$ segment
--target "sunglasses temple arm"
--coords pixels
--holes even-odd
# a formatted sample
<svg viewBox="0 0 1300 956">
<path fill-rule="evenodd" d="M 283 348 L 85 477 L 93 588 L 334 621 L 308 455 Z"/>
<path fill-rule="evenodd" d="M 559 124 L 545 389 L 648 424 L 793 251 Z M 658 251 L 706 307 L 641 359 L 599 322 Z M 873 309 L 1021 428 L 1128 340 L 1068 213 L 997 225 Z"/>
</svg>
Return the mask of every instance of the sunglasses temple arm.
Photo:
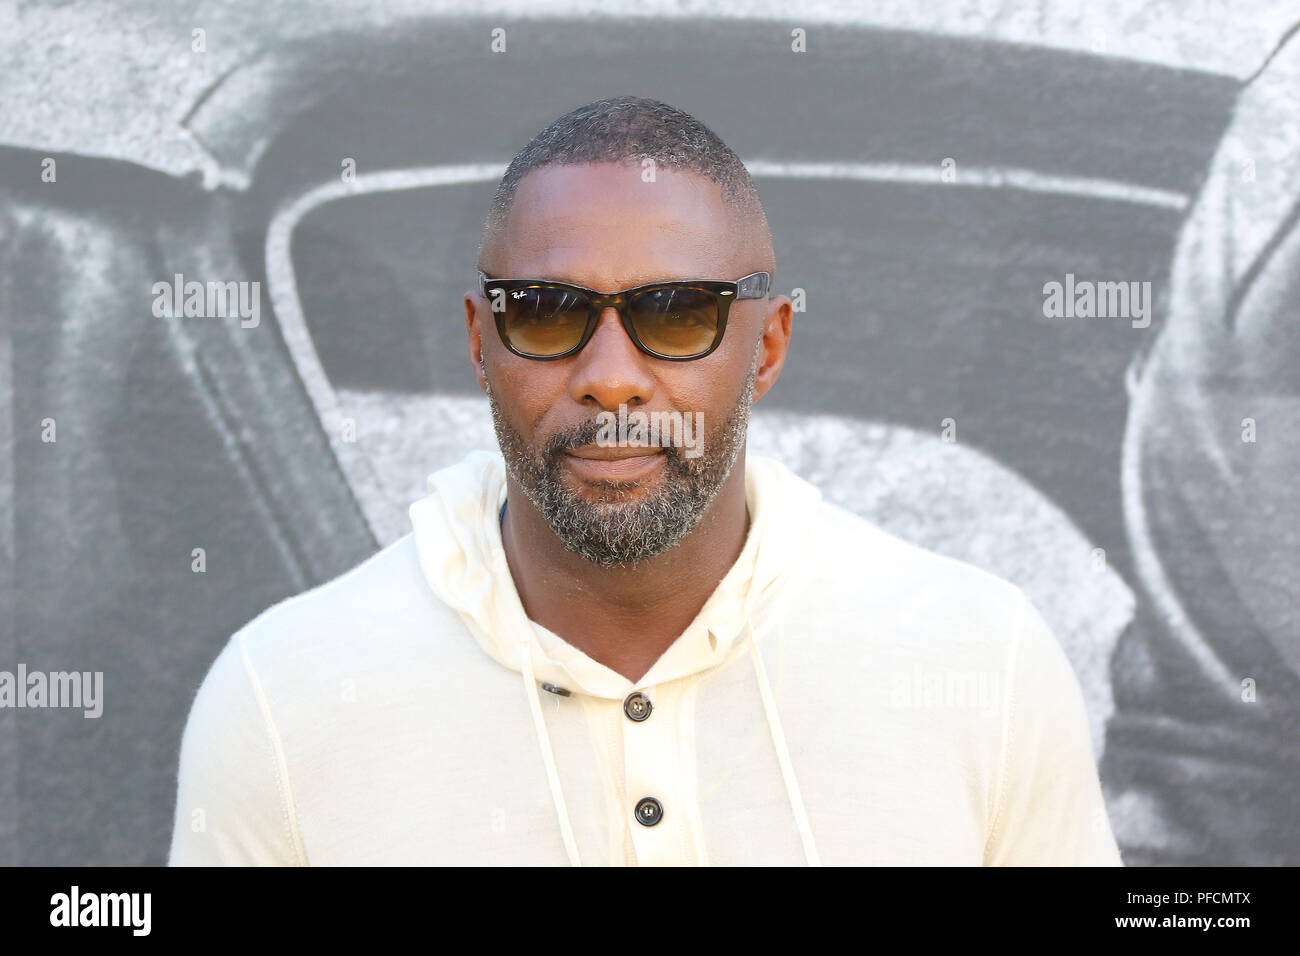
<svg viewBox="0 0 1300 956">
<path fill-rule="evenodd" d="M 746 299 L 763 298 L 768 295 L 770 282 L 770 274 L 765 272 L 758 272 L 743 278 L 738 282 L 737 297 Z"/>
</svg>

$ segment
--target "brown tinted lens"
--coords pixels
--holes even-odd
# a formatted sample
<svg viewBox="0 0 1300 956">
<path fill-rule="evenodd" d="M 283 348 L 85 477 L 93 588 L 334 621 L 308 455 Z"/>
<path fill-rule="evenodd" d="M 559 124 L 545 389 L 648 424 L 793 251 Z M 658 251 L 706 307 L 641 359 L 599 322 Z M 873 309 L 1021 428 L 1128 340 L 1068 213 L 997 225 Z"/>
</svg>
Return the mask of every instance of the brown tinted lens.
<svg viewBox="0 0 1300 956">
<path fill-rule="evenodd" d="M 704 352 L 711 346 L 716 336 L 719 316 L 717 302 L 713 294 L 705 290 L 676 287 L 652 290 L 636 295 L 629 304 L 630 318 L 638 336 L 646 347 L 660 354 L 680 357 Z"/>
<path fill-rule="evenodd" d="M 590 307 L 586 299 L 574 293 L 553 289 L 524 288 L 504 292 L 505 331 L 511 345 L 520 352 L 541 356 L 558 355 L 577 345 L 585 329 Z"/>
</svg>

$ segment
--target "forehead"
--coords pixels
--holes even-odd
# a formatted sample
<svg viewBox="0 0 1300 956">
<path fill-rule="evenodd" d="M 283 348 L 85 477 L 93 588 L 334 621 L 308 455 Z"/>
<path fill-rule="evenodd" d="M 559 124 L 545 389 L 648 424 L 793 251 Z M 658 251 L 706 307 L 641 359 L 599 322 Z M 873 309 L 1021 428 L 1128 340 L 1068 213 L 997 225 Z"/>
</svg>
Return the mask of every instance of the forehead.
<svg viewBox="0 0 1300 956">
<path fill-rule="evenodd" d="M 539 168 L 526 175 L 519 184 L 503 236 L 501 249 L 504 274 L 516 277 L 547 278 L 610 291 L 659 280 L 683 278 L 731 278 L 738 246 L 731 214 L 718 185 L 698 174 L 658 166 L 651 180 L 640 165 L 603 163 Z"/>
</svg>

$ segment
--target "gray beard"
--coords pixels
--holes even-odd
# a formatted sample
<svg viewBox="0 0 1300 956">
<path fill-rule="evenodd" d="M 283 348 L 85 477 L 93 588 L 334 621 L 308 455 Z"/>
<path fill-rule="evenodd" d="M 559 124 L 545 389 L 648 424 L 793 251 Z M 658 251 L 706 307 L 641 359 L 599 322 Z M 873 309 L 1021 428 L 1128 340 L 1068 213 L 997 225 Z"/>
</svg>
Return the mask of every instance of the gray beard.
<svg viewBox="0 0 1300 956">
<path fill-rule="evenodd" d="M 664 445 L 665 465 L 658 490 L 637 496 L 640 481 L 608 481 L 599 500 L 591 501 L 566 486 L 560 474 L 565 449 L 596 443 L 601 426 L 595 418 L 554 435 L 539 453 L 504 420 L 489 383 L 486 391 L 498 441 L 509 473 L 567 549 L 603 568 L 628 567 L 660 554 L 675 546 L 697 526 L 729 477 L 746 437 L 756 377 L 758 349 L 740 396 L 726 420 L 696 458 L 684 458 L 679 447 Z"/>
</svg>

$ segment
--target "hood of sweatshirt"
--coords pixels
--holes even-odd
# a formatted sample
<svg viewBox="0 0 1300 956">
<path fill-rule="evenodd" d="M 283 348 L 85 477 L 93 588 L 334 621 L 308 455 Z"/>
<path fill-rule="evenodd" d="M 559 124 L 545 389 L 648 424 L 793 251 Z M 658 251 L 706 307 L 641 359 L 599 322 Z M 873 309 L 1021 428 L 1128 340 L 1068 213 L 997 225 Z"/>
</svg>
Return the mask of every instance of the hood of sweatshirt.
<svg viewBox="0 0 1300 956">
<path fill-rule="evenodd" d="M 474 452 L 459 463 L 429 476 L 428 495 L 410 507 L 419 562 L 430 587 L 442 601 L 457 610 L 483 651 L 503 666 L 520 673 L 568 860 L 574 866 L 582 864 L 538 693 L 539 682 L 566 693 L 620 700 L 636 687 L 650 687 L 699 673 L 722 664 L 745 643 L 750 652 L 769 730 L 808 864 L 819 865 L 819 858 L 752 623 L 752 616 L 779 586 L 784 570 L 799 560 L 811 531 L 821 492 L 773 459 L 747 455 L 745 482 L 750 528 L 740 555 L 688 627 L 635 685 L 526 616 L 504 554 L 499 517 L 506 493 L 505 466 L 500 453 Z"/>
<path fill-rule="evenodd" d="M 530 653 L 536 679 L 576 693 L 621 700 L 636 686 L 653 686 L 706 670 L 725 661 L 745 636 L 746 622 L 778 586 L 784 570 L 803 549 L 822 492 L 773 459 L 747 455 L 745 486 L 751 526 L 741 554 L 689 626 L 635 685 L 526 616 L 503 551 L 499 515 L 506 493 L 504 461 L 499 453 L 479 451 L 428 477 L 429 494 L 409 508 L 421 568 L 431 588 L 440 599 L 458 611 L 484 652 L 509 669 L 523 671 L 522 654 Z"/>
</svg>

